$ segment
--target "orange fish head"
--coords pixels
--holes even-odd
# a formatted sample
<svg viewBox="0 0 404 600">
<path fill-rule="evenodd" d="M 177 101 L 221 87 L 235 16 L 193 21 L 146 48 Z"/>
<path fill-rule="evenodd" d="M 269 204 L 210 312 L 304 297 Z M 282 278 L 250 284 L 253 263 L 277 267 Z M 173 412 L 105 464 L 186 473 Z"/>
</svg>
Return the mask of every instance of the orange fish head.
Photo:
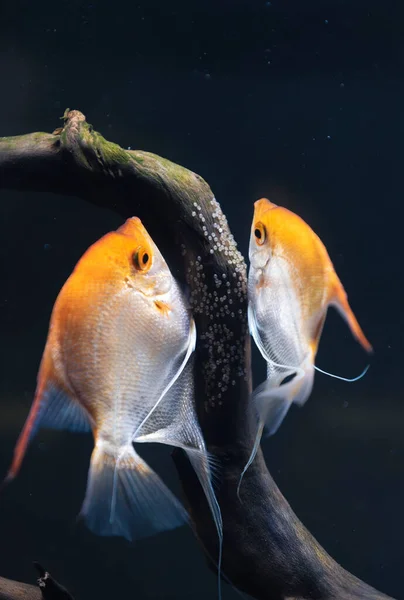
<svg viewBox="0 0 404 600">
<path fill-rule="evenodd" d="M 72 283 L 77 286 L 85 287 L 86 280 L 92 282 L 96 280 L 105 284 L 116 286 L 124 285 L 132 287 L 147 296 L 156 296 L 166 293 L 171 287 L 172 277 L 166 262 L 139 218 L 132 217 L 116 230 L 105 235 L 90 247 L 77 264 L 71 277 Z"/>
<path fill-rule="evenodd" d="M 273 255 L 295 253 L 296 257 L 307 256 L 307 249 L 312 247 L 316 244 L 318 239 L 316 235 L 306 222 L 296 214 L 284 207 L 276 205 L 264 197 L 254 203 L 254 213 L 251 231 L 250 246 L 250 261 L 252 255 L 262 252 Z"/>
<path fill-rule="evenodd" d="M 133 217 L 128 219 L 115 233 L 126 240 L 126 257 L 123 253 L 127 261 L 128 277 L 133 280 L 137 290 L 148 296 L 158 296 L 169 291 L 172 280 L 172 275 L 165 260 L 154 242 L 138 217 Z"/>
<path fill-rule="evenodd" d="M 271 211 L 278 206 L 264 197 L 254 203 L 254 212 L 251 229 L 249 252 L 249 257 L 251 264 L 254 268 L 262 269 L 269 260 L 271 253 L 271 246 L 270 225 Z"/>
</svg>

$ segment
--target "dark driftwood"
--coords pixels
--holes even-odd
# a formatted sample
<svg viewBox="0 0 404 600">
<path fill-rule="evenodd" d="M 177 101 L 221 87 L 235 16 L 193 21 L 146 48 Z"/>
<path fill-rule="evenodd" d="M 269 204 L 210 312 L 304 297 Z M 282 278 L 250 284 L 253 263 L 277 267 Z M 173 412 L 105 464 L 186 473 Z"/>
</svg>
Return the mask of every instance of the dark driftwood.
<svg viewBox="0 0 404 600">
<path fill-rule="evenodd" d="M 43 600 L 43 597 L 39 587 L 34 586 L 10 580 L 0 577 L 0 600 Z"/>
<path fill-rule="evenodd" d="M 38 587 L 10 580 L 0 577 L 0 600 L 74 600 L 67 590 L 57 582 L 53 578 L 39 563 L 34 563 L 39 575 L 37 582 Z"/>
<path fill-rule="evenodd" d="M 260 451 L 245 477 L 241 490 L 241 504 L 237 498 L 236 486 L 252 447 L 255 418 L 248 400 L 251 385 L 250 364 L 250 346 L 246 318 L 246 269 L 244 261 L 237 251 L 226 222 L 207 183 L 196 174 L 150 153 L 126 150 L 106 140 L 91 127 L 79 111 L 66 111 L 64 127 L 51 134 L 39 133 L 0 139 L 0 189 L 39 191 L 78 196 L 98 206 L 107 206 L 124 217 L 139 216 L 163 253 L 176 276 L 188 282 L 198 333 L 195 366 L 198 414 L 209 451 L 217 455 L 223 464 L 217 492 L 224 523 L 223 570 L 237 587 L 258 599 L 280 600 L 284 598 L 351 599 L 381 599 L 386 597 L 342 569 L 320 546 L 298 519 L 270 476 Z M 210 555 L 217 556 L 217 537 L 202 493 L 184 456 L 176 451 L 175 460 L 198 539 Z"/>
</svg>

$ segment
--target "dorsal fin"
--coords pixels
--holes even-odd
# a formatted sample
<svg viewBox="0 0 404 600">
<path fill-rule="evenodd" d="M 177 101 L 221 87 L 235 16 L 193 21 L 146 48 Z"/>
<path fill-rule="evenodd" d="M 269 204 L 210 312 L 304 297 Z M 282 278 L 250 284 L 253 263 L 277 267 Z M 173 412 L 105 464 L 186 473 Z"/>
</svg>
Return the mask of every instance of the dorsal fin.
<svg viewBox="0 0 404 600">
<path fill-rule="evenodd" d="M 352 334 L 355 338 L 368 353 L 373 353 L 373 347 L 367 339 L 360 326 L 348 302 L 347 295 L 343 286 L 336 273 L 334 273 L 331 296 L 330 294 L 330 304 L 336 308 L 347 323 L 350 329 Z"/>
</svg>

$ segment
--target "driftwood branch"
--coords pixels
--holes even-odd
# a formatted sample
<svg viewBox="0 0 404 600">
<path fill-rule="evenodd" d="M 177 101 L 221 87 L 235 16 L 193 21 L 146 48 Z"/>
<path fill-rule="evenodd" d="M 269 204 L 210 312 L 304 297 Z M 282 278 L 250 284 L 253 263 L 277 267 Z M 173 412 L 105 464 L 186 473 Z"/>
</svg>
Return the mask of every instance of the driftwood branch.
<svg viewBox="0 0 404 600">
<path fill-rule="evenodd" d="M 43 600 L 43 597 L 39 587 L 35 587 L 35 586 L 10 580 L 0 577 L 0 600 Z"/>
<path fill-rule="evenodd" d="M 280 600 L 284 598 L 349 599 L 381 599 L 386 597 L 345 571 L 320 546 L 298 519 L 270 476 L 260 451 L 244 478 L 239 502 L 236 490 L 241 471 L 251 451 L 256 422 L 249 400 L 251 386 L 250 343 L 247 328 L 246 265 L 237 250 L 226 221 L 208 185 L 202 178 L 182 167 L 147 152 L 125 150 L 106 140 L 86 122 L 84 115 L 77 111 L 65 111 L 64 126 L 52 134 L 38 133 L 0 139 L 0 189 L 52 192 L 80 197 L 98 206 L 107 206 L 124 217 L 139 216 L 162 252 L 175 275 L 188 283 L 198 335 L 195 363 L 198 415 L 208 449 L 220 459 L 222 467 L 217 493 L 222 512 L 224 529 L 223 571 L 235 586 L 258 599 Z M 176 451 L 175 461 L 197 537 L 209 555 L 217 557 L 217 535 L 204 498 L 191 468 L 182 453 Z"/>
<path fill-rule="evenodd" d="M 37 582 L 37 586 L 30 585 L 10 580 L 0 577 L 0 600 L 74 600 L 68 591 L 56 581 L 53 578 L 39 563 L 34 563 L 39 575 Z"/>
</svg>

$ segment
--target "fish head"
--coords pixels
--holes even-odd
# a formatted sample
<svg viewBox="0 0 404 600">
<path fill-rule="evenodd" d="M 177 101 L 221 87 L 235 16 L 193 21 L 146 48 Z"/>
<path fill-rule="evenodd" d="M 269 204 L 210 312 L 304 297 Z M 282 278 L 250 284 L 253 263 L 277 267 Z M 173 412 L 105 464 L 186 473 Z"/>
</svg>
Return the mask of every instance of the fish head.
<svg viewBox="0 0 404 600">
<path fill-rule="evenodd" d="M 117 238 L 116 242 L 117 248 L 119 254 L 118 258 L 122 271 L 126 273 L 127 282 L 132 282 L 137 291 L 148 297 L 160 296 L 169 292 L 173 279 L 168 266 L 161 253 L 138 217 L 133 217 L 128 219 L 117 231 L 112 234 Z"/>
<path fill-rule="evenodd" d="M 130 288 L 143 295 L 149 297 L 159 296 L 168 293 L 172 284 L 172 277 L 166 262 L 139 218 L 133 217 L 126 220 L 124 224 L 115 231 L 109 232 L 92 245 L 84 254 L 78 262 L 70 279 L 69 286 L 79 287 L 82 291 L 90 286 L 94 288 L 94 282 L 97 282 L 96 289 L 100 287 L 106 294 L 123 287 Z M 80 295 L 76 292 L 75 297 Z"/>
<path fill-rule="evenodd" d="M 58 323 L 57 331 L 73 329 L 73 321 L 79 332 L 85 323 L 89 323 L 94 315 L 103 312 L 113 299 L 121 298 L 124 305 L 129 297 L 143 299 L 152 307 L 162 298 L 170 297 L 175 287 L 175 283 L 167 264 L 140 220 L 134 217 L 129 219 L 115 231 L 109 232 L 90 246 L 80 259 L 59 294 L 55 304 L 51 324 Z"/>
<path fill-rule="evenodd" d="M 110 328 L 114 327 L 110 316 L 120 314 L 132 314 L 135 305 L 145 311 L 150 307 L 149 317 L 161 306 L 164 310 L 167 302 L 176 291 L 176 285 L 166 262 L 140 220 L 135 217 L 129 219 L 115 231 L 109 232 L 90 246 L 77 263 L 72 273 L 60 291 L 53 310 L 48 341 L 52 346 L 74 344 L 78 336 L 87 341 L 91 338 L 100 334 L 95 323 L 100 323 L 107 313 Z M 86 336 L 82 335 L 85 328 Z M 102 327 L 105 331 L 105 322 Z"/>
<path fill-rule="evenodd" d="M 252 269 L 263 270 L 270 260 L 273 250 L 273 242 L 271 232 L 271 213 L 277 206 L 264 197 L 254 203 L 254 212 L 251 230 L 249 248 L 249 258 Z"/>
<path fill-rule="evenodd" d="M 298 270 L 301 278 L 305 278 L 314 271 L 324 269 L 329 258 L 318 237 L 303 219 L 296 214 L 284 207 L 276 205 L 265 198 L 255 201 L 253 221 L 251 229 L 249 255 L 251 266 L 257 269 L 265 270 L 270 266 L 270 262 L 276 258 L 285 259 L 285 268 L 293 264 L 294 279 Z"/>
</svg>

